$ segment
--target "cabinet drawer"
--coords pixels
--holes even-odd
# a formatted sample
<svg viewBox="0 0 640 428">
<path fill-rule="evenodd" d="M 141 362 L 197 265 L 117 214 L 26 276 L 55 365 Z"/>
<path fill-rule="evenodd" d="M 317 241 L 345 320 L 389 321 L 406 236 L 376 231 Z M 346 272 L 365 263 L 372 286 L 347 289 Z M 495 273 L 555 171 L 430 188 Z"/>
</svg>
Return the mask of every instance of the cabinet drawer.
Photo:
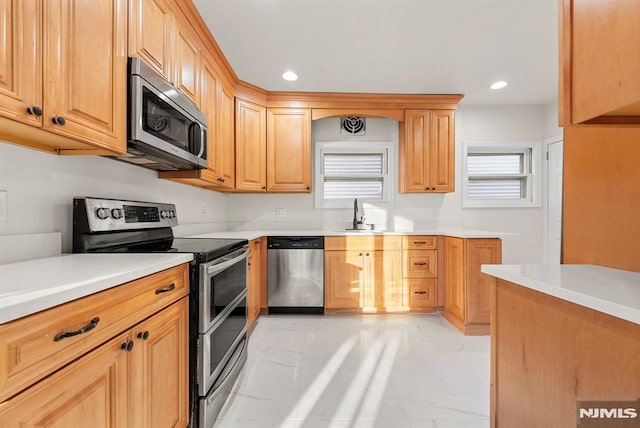
<svg viewBox="0 0 640 428">
<path fill-rule="evenodd" d="M 403 278 L 437 278 L 437 250 L 408 250 L 404 252 L 404 263 Z"/>
<path fill-rule="evenodd" d="M 403 236 L 404 248 L 405 250 L 420 249 L 437 249 L 437 236 Z"/>
<path fill-rule="evenodd" d="M 380 250 L 402 250 L 402 236 L 343 236 L 337 237 L 325 237 L 325 250 Z"/>
<path fill-rule="evenodd" d="M 131 326 L 188 294 L 188 268 L 185 264 L 77 300 L 4 324 L 0 328 L 0 401 L 17 392 L 53 371 L 73 360 Z M 84 330 L 84 333 L 66 336 L 62 333 L 72 333 Z"/>
<path fill-rule="evenodd" d="M 436 294 L 437 286 L 437 280 L 433 279 L 423 279 L 419 280 L 415 279 L 405 279 L 404 283 L 405 289 L 408 290 L 410 310 L 417 309 L 427 309 L 436 308 L 437 304 L 437 298 Z"/>
</svg>

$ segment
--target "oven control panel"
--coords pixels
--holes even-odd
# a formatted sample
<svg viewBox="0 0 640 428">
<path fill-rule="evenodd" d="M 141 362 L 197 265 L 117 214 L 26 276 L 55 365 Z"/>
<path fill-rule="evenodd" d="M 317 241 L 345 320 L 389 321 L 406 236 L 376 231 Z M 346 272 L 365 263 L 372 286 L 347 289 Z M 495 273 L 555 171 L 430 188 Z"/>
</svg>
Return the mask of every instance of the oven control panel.
<svg viewBox="0 0 640 428">
<path fill-rule="evenodd" d="M 141 229 L 178 226 L 175 204 L 155 203 L 92 198 L 78 198 L 74 202 L 76 210 L 79 204 L 84 206 L 86 217 L 91 232 L 102 231 Z"/>
</svg>

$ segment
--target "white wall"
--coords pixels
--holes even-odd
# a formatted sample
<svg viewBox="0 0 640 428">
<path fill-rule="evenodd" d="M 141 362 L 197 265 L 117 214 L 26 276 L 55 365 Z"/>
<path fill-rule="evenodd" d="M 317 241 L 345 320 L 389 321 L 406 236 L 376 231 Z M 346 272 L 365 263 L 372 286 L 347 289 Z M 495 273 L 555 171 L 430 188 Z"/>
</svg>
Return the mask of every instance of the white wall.
<svg viewBox="0 0 640 428">
<path fill-rule="evenodd" d="M 558 104 L 556 99 L 555 101 L 548 104 L 544 106 L 544 136 L 545 140 L 558 137 L 562 137 L 563 133 L 563 128 L 558 126 Z"/>
<path fill-rule="evenodd" d="M 367 223 L 375 223 L 377 228 L 385 228 L 389 230 L 416 230 L 432 228 L 440 225 L 487 230 L 511 234 L 503 238 L 503 259 L 505 263 L 542 263 L 543 229 L 543 212 L 541 208 L 513 209 L 462 209 L 461 189 L 462 169 L 462 142 L 468 141 L 517 142 L 542 141 L 544 137 L 544 107 L 460 107 L 456 114 L 456 192 L 447 194 L 395 194 L 395 206 L 388 207 L 365 205 Z M 279 230 L 304 229 L 341 230 L 348 226 L 352 219 L 352 211 L 348 209 L 316 209 L 314 205 L 314 195 L 230 195 L 227 201 L 227 222 L 229 229 L 262 229 Z M 313 122 L 313 141 L 326 141 L 358 140 L 363 141 L 392 141 L 397 151 L 398 131 L 398 122 L 388 119 L 367 119 L 367 135 L 363 137 L 346 137 L 339 135 L 339 119 L 325 119 Z M 287 212 L 286 216 L 276 218 L 276 208 L 284 208 Z"/>
<path fill-rule="evenodd" d="M 63 252 L 71 252 L 72 200 L 74 196 L 92 196 L 110 198 L 175 203 L 181 226 L 175 230 L 178 235 L 180 229 L 195 233 L 225 229 L 225 195 L 163 180 L 158 179 L 156 172 L 110 159 L 93 156 L 57 156 L 0 142 L 0 190 L 8 191 L 8 222 L 0 222 L 0 235 L 26 234 L 48 232 L 62 232 Z"/>
</svg>

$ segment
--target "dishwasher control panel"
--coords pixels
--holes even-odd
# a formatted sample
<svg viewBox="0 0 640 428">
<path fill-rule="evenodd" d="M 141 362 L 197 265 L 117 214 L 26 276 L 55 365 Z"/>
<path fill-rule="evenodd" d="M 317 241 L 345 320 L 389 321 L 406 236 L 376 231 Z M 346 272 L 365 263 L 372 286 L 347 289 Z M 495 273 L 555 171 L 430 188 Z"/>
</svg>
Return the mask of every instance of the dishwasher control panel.
<svg viewBox="0 0 640 428">
<path fill-rule="evenodd" d="M 283 237 L 273 236 L 267 238 L 267 245 L 268 249 L 276 250 L 285 249 L 305 249 L 320 250 L 324 249 L 324 237 L 320 236 L 289 237 L 291 236 Z"/>
</svg>

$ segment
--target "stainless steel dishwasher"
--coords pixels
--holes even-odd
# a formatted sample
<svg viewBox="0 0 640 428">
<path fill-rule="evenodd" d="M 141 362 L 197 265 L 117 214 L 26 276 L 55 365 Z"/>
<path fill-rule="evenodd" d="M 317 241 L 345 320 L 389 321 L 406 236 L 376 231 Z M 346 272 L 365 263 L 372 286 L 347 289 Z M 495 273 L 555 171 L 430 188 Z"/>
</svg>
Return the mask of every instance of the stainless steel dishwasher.
<svg viewBox="0 0 640 428">
<path fill-rule="evenodd" d="M 324 303 L 324 237 L 312 236 L 303 237 L 267 237 L 268 252 L 268 307 L 270 313 L 309 313 L 322 314 Z"/>
</svg>

